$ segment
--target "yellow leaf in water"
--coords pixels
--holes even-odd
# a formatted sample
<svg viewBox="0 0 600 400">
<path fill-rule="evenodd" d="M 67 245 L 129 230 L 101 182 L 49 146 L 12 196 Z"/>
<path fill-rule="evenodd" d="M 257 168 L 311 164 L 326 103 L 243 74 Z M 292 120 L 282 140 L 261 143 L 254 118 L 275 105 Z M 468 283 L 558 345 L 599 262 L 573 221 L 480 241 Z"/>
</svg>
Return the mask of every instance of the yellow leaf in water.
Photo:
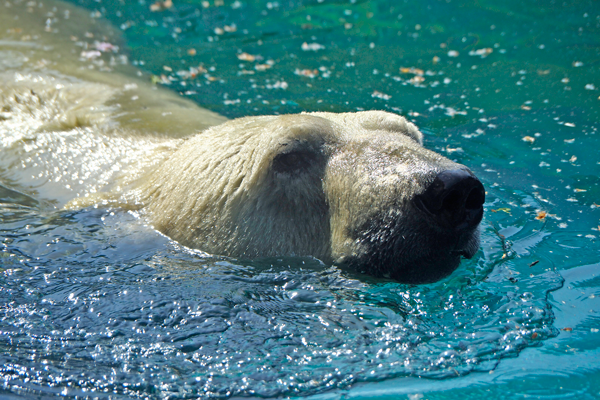
<svg viewBox="0 0 600 400">
<path fill-rule="evenodd" d="M 531 136 L 525 136 L 521 139 L 529 143 L 533 143 L 535 142 L 535 138 Z"/>
</svg>

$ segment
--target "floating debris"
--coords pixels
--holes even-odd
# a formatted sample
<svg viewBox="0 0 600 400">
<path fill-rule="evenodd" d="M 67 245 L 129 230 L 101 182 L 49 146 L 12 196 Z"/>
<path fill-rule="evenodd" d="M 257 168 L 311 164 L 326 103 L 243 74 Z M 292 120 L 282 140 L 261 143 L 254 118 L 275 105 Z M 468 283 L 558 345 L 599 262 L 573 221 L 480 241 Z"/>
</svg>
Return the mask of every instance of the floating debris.
<svg viewBox="0 0 600 400">
<path fill-rule="evenodd" d="M 414 85 L 417 85 L 425 81 L 425 79 L 423 76 L 417 75 L 413 77 L 408 81 L 408 82 Z"/>
<path fill-rule="evenodd" d="M 400 70 L 401 73 L 408 73 L 417 75 L 421 76 L 424 75 L 424 71 L 421 69 L 416 68 L 412 67 L 409 68 L 405 67 L 401 67 Z"/>
<path fill-rule="evenodd" d="M 296 69 L 294 73 L 297 75 L 304 76 L 311 78 L 315 78 L 319 73 L 320 72 L 316 69 Z"/>
<path fill-rule="evenodd" d="M 575 67 L 580 67 L 584 65 L 583 62 L 577 61 L 575 61 L 571 64 Z"/>
<path fill-rule="evenodd" d="M 180 70 L 175 73 L 182 79 L 191 79 L 196 78 L 199 74 L 208 72 L 208 71 L 201 66 L 199 67 L 191 67 L 187 70 Z"/>
<path fill-rule="evenodd" d="M 485 133 L 485 131 L 479 128 L 477 129 L 476 129 L 474 133 L 468 134 L 462 134 L 461 136 L 466 138 L 469 139 L 480 136 Z M 446 115 L 448 115 L 447 113 Z"/>
<path fill-rule="evenodd" d="M 456 116 L 457 115 L 467 115 L 467 112 L 465 111 L 459 111 L 451 107 L 447 107 L 446 109 L 445 107 L 445 115 L 452 117 Z"/>
<path fill-rule="evenodd" d="M 481 56 L 479 57 L 484 58 L 486 57 L 493 52 L 493 49 L 491 48 L 481 48 L 483 49 L 473 50 L 468 53 L 471 56 Z"/>
<path fill-rule="evenodd" d="M 371 95 L 374 98 L 379 98 L 384 100 L 388 100 L 391 99 L 392 96 L 375 90 Z"/>
<path fill-rule="evenodd" d="M 594 84 L 586 84 L 585 87 L 586 90 L 596 90 L 596 88 Z"/>
<path fill-rule="evenodd" d="M 242 61 L 254 62 L 257 58 L 258 57 L 245 52 L 237 54 L 237 58 Z"/>
<path fill-rule="evenodd" d="M 534 218 L 537 220 L 545 220 L 545 219 L 547 216 L 547 212 L 543 211 L 540 211 L 536 214 L 538 215 Z"/>
<path fill-rule="evenodd" d="M 288 83 L 284 81 L 278 81 L 274 83 L 276 84 L 271 85 L 269 84 L 266 85 L 267 89 L 282 89 L 284 90 L 288 88 Z"/>
<path fill-rule="evenodd" d="M 529 143 L 533 143 L 535 142 L 535 138 L 531 136 L 525 136 L 521 139 L 524 141 Z"/>
<path fill-rule="evenodd" d="M 464 151 L 461 147 L 453 148 L 452 148 L 448 146 L 444 149 L 448 154 L 456 153 L 463 153 Z"/>
<path fill-rule="evenodd" d="M 324 49 L 326 47 L 318 43 L 313 43 L 307 44 L 309 43 L 305 42 L 301 45 L 301 49 L 304 51 L 316 51 Z"/>
<path fill-rule="evenodd" d="M 447 54 L 448 56 L 449 57 L 457 57 L 459 56 L 459 52 L 454 50 L 450 50 L 450 52 L 449 50 Z"/>
<path fill-rule="evenodd" d="M 155 12 L 162 11 L 170 8 L 174 5 L 173 4 L 172 0 L 167 0 L 163 1 L 158 1 L 150 5 L 150 11 Z"/>
<path fill-rule="evenodd" d="M 153 84 L 157 84 L 161 83 L 162 84 L 169 85 L 172 83 L 171 82 L 167 76 L 163 74 L 159 75 L 161 76 L 153 75 L 151 77 L 151 81 Z"/>
<path fill-rule="evenodd" d="M 197 54 L 197 51 L 193 48 L 191 48 L 187 50 L 187 54 L 191 56 L 193 56 Z"/>
<path fill-rule="evenodd" d="M 320 73 L 321 71 L 321 76 L 325 78 L 329 78 L 331 74 L 331 71 L 327 69 L 328 68 L 324 66 L 320 66 L 319 69 Z"/>
</svg>

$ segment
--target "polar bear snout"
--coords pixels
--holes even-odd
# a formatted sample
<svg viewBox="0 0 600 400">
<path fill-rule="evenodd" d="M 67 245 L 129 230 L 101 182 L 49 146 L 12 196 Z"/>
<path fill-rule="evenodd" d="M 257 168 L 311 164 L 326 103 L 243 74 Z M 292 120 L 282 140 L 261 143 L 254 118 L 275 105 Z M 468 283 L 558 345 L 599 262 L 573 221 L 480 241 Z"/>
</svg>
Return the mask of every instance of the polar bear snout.
<svg viewBox="0 0 600 400">
<path fill-rule="evenodd" d="M 483 185 L 469 170 L 464 169 L 445 170 L 438 174 L 428 188 L 421 194 L 416 196 L 414 201 L 418 209 L 430 216 L 441 228 L 447 229 L 458 233 L 473 229 L 481 222 L 483 215 L 483 206 L 485 199 L 485 191 Z"/>
</svg>

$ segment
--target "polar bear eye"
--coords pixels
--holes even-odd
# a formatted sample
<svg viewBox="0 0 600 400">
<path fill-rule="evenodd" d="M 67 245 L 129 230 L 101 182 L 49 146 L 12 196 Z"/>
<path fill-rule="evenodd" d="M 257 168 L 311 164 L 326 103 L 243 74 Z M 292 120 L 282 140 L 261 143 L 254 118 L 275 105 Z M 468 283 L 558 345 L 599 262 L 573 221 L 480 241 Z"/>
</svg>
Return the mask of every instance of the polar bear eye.
<svg viewBox="0 0 600 400">
<path fill-rule="evenodd" d="M 316 163 L 317 160 L 315 154 L 305 150 L 301 150 L 299 151 L 290 151 L 292 152 L 278 154 L 273 161 L 273 171 L 280 173 L 289 173 L 287 174 L 295 173 L 306 170 Z"/>
</svg>

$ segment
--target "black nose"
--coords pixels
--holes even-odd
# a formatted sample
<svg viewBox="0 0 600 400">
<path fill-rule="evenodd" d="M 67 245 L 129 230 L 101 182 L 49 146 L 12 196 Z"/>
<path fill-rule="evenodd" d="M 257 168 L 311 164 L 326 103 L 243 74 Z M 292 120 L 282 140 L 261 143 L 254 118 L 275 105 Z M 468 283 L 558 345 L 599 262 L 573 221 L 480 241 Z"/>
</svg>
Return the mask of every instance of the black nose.
<svg viewBox="0 0 600 400">
<path fill-rule="evenodd" d="M 416 196 L 415 203 L 420 209 L 433 217 L 440 226 L 457 231 L 465 230 L 477 226 L 481 221 L 483 214 L 483 206 L 485 199 L 485 190 L 480 181 L 468 170 L 457 169 L 444 171 L 438 174 L 432 183 L 423 194 Z"/>
</svg>

